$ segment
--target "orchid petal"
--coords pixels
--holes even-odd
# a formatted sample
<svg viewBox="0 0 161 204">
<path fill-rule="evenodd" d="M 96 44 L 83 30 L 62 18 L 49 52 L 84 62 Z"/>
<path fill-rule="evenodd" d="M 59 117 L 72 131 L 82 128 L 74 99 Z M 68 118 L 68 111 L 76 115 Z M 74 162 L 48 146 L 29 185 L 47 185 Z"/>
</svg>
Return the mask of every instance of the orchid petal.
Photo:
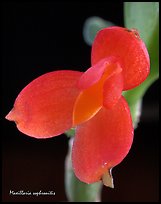
<svg viewBox="0 0 161 204">
<path fill-rule="evenodd" d="M 91 61 L 92 59 L 92 66 L 96 64 L 101 60 L 107 57 L 114 56 L 117 58 L 120 64 L 123 69 L 124 86 L 124 90 L 127 90 L 133 88 L 143 82 L 147 77 L 149 73 L 150 69 L 150 62 L 148 52 L 144 43 L 139 36 L 138 32 L 135 30 L 128 30 L 128 29 L 115 26 L 113 26 L 105 29 L 103 29 L 99 32 L 98 33 L 93 43 L 92 48 Z"/>
<path fill-rule="evenodd" d="M 6 117 L 7 120 L 15 121 L 19 130 L 25 134 L 37 138 L 46 138 L 59 135 L 72 127 L 72 115 L 74 103 L 80 91 L 77 87 L 78 80 L 83 73 L 76 71 L 69 71 L 56 71 L 45 74 L 41 76 L 34 80 L 23 89 L 18 96 L 15 102 L 14 107 L 11 111 Z"/>
<path fill-rule="evenodd" d="M 104 107 L 108 108 L 112 108 L 118 101 L 121 96 L 123 88 L 123 80 L 122 73 L 119 73 L 115 74 L 108 78 L 105 82 L 103 88 L 103 103 Z"/>
<path fill-rule="evenodd" d="M 117 104 L 111 109 L 102 108 L 92 119 L 80 125 L 76 128 L 76 133 L 73 145 L 72 154 L 73 169 L 77 177 L 82 181 L 86 183 L 91 183 L 99 181 L 103 176 L 108 171 L 122 161 L 128 153 L 131 147 L 133 139 L 133 129 L 131 117 L 129 108 L 127 103 L 123 97 L 121 97 Z"/>
</svg>

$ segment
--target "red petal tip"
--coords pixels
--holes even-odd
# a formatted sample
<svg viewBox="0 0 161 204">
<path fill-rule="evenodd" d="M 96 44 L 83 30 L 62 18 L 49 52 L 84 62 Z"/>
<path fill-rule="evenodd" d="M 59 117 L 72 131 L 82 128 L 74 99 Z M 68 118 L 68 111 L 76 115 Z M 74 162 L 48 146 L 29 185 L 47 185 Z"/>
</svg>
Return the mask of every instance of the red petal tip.
<svg viewBox="0 0 161 204">
<path fill-rule="evenodd" d="M 14 121 L 15 119 L 13 111 L 14 112 L 13 110 L 15 109 L 13 109 L 6 115 L 5 119 L 6 119 L 10 121 Z"/>
</svg>

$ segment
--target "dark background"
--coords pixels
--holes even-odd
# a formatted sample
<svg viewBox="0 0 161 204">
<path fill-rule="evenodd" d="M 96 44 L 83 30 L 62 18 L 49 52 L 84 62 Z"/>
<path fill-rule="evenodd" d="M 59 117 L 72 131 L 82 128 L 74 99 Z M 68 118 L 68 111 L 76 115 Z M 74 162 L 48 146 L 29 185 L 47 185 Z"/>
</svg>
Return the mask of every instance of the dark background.
<svg viewBox="0 0 161 204">
<path fill-rule="evenodd" d="M 123 19 L 123 3 L 97 2 L 88 2 L 84 3 L 80 2 L 68 2 L 54 1 L 46 3 L 41 2 L 29 3 L 20 3 L 12 2 L 2 3 L 1 11 L 2 15 L 2 35 L 1 39 L 2 47 L 2 67 L 1 82 L 2 92 L 1 100 L 2 108 L 1 107 L 2 135 L 2 201 L 23 201 L 39 201 L 56 202 L 67 201 L 64 188 L 64 160 L 67 153 L 68 145 L 68 140 L 65 135 L 45 140 L 39 140 L 28 137 L 17 130 L 15 124 L 4 119 L 5 115 L 9 112 L 13 105 L 15 99 L 19 93 L 30 81 L 44 73 L 55 70 L 62 69 L 80 70 L 83 71 L 90 66 L 90 54 L 91 48 L 83 41 L 82 30 L 84 22 L 89 16 L 98 16 L 111 21 L 120 26 L 124 26 Z M 113 169 L 113 173 L 115 188 L 111 189 L 106 187 L 103 188 L 102 197 L 102 201 L 135 202 L 145 202 L 152 201 L 157 202 L 159 199 L 159 171 L 158 156 L 159 152 L 158 137 L 158 99 L 159 85 L 156 81 L 149 89 L 144 97 L 143 108 L 143 112 L 139 126 L 135 132 L 134 142 L 130 152 L 123 162 Z M 25 196 L 13 196 L 9 195 L 9 190 L 20 191 L 18 190 L 31 191 L 46 191 L 53 190 L 57 194 L 54 196 L 41 196 L 37 197 Z"/>
</svg>

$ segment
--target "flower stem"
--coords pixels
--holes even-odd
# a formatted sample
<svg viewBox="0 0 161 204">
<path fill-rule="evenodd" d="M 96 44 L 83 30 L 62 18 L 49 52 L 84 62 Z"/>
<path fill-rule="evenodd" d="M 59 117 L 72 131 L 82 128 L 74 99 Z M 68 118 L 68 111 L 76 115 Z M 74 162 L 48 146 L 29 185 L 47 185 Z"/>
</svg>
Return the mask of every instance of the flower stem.
<svg viewBox="0 0 161 204">
<path fill-rule="evenodd" d="M 73 139 L 72 137 L 69 141 L 69 146 L 68 153 L 66 157 L 65 164 L 65 188 L 67 197 L 69 202 L 100 202 L 101 200 L 101 198 L 102 182 L 98 182 L 93 184 L 86 184 L 78 180 L 76 176 L 75 176 L 72 168 L 71 153 L 73 141 Z"/>
<path fill-rule="evenodd" d="M 150 73 L 148 77 L 142 84 L 135 88 L 131 90 L 124 92 L 123 94 L 128 102 L 129 105 L 131 110 L 132 120 L 133 118 L 134 127 L 136 127 L 138 122 L 138 117 L 136 117 L 136 112 L 140 111 L 140 115 L 141 114 L 141 110 L 140 106 L 142 99 L 144 95 L 148 89 L 159 77 L 159 3 L 157 2 L 124 2 L 124 14 L 125 26 L 128 28 L 137 28 L 147 47 L 150 58 Z M 140 12 L 135 12 L 138 11 Z"/>
</svg>

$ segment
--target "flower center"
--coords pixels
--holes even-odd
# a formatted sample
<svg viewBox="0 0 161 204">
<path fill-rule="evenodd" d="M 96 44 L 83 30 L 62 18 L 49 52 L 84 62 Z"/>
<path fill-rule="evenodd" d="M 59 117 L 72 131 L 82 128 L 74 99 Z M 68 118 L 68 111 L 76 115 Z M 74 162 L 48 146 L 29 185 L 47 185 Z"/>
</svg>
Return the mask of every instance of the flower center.
<svg viewBox="0 0 161 204">
<path fill-rule="evenodd" d="M 117 73 L 118 69 L 117 63 L 110 63 L 112 64 L 107 63 L 106 67 L 105 67 L 101 77 L 98 81 L 91 86 L 86 89 L 81 91 L 81 92 L 77 98 L 74 106 L 73 115 L 73 126 L 75 126 L 90 119 L 100 110 L 103 105 L 103 87 L 106 80 L 111 76 L 116 73 Z M 102 64 L 102 66 L 105 66 L 105 64 Z"/>
</svg>

